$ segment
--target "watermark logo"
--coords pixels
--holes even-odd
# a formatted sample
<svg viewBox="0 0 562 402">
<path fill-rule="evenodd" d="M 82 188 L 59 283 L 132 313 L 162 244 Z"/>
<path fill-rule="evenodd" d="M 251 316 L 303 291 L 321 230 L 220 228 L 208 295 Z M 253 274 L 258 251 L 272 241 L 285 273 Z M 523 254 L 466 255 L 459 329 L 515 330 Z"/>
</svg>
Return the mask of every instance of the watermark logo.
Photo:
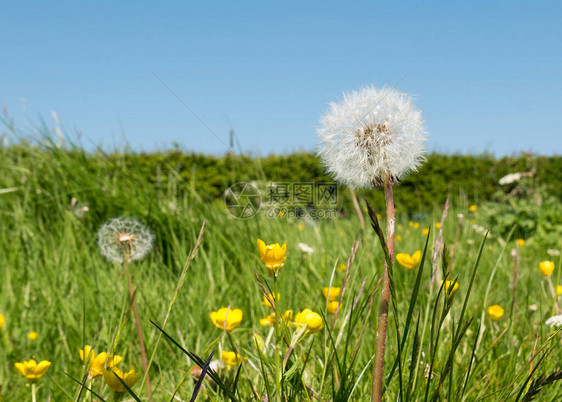
<svg viewBox="0 0 562 402">
<path fill-rule="evenodd" d="M 224 194 L 224 201 L 227 211 L 234 217 L 240 219 L 248 219 L 254 217 L 259 212 L 261 204 L 261 195 L 258 189 L 250 183 L 242 182 L 241 183 L 237 183 L 229 187 Z"/>
<path fill-rule="evenodd" d="M 337 217 L 338 195 L 338 189 L 336 183 L 290 182 L 256 182 L 252 183 L 237 183 L 226 190 L 224 198 L 226 208 L 229 213 L 236 218 L 245 219 L 251 218 L 260 212 L 271 218 L 311 218 L 315 219 L 326 218 L 333 218 Z"/>
</svg>

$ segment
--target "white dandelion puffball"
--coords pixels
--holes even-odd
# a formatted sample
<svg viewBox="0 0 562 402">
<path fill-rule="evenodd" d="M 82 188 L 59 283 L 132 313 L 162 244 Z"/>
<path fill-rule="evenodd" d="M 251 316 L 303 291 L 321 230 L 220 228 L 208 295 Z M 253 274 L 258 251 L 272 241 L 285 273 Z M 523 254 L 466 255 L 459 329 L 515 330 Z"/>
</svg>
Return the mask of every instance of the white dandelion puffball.
<svg viewBox="0 0 562 402">
<path fill-rule="evenodd" d="M 520 180 L 522 176 L 520 173 L 511 173 L 501 178 L 498 182 L 501 186 L 511 184 Z"/>
<path fill-rule="evenodd" d="M 314 253 L 314 249 L 312 247 L 305 243 L 300 242 L 300 243 L 297 244 L 297 246 L 302 252 L 310 255 Z"/>
<path fill-rule="evenodd" d="M 549 318 L 545 323 L 547 326 L 552 327 L 557 327 L 562 326 L 562 315 L 557 315 Z"/>
<path fill-rule="evenodd" d="M 394 89 L 384 88 L 380 89 L 370 86 L 343 95 L 343 100 L 339 103 L 331 103 L 329 109 L 321 118 L 321 126 L 317 131 L 321 141 L 318 152 L 328 172 L 334 174 L 337 181 L 358 188 L 372 187 L 382 183 L 387 171 L 393 180 L 398 180 L 411 170 L 416 170 L 424 159 L 424 148 L 426 140 L 426 132 L 422 112 L 416 108 L 410 96 Z"/>
<path fill-rule="evenodd" d="M 123 263 L 126 258 L 128 262 L 142 259 L 152 248 L 154 237 L 147 227 L 136 220 L 121 217 L 112 219 L 105 223 L 98 232 L 98 245 L 103 255 L 112 262 Z"/>
</svg>

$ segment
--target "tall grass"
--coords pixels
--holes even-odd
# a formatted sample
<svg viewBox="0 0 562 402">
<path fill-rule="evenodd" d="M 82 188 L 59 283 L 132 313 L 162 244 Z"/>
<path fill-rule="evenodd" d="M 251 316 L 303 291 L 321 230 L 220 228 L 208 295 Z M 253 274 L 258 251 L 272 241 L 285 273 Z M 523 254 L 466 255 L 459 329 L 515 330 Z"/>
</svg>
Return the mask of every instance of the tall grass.
<svg viewBox="0 0 562 402">
<path fill-rule="evenodd" d="M 298 220 L 260 215 L 248 220 L 233 219 L 220 202 L 210 203 L 170 165 L 161 165 L 159 174 L 167 179 L 152 184 L 126 153 L 109 156 L 100 151 L 88 153 L 77 147 L 59 148 L 46 137 L 42 146 L 27 142 L 0 150 L 0 311 L 5 317 L 6 344 L 0 352 L 0 396 L 8 401 L 29 399 L 29 391 L 12 364 L 31 358 L 51 360 L 53 364 L 46 377 L 39 382 L 38 399 L 68 400 L 89 399 L 91 395 L 63 373 L 80 380 L 85 373 L 77 351 L 87 343 L 123 355 L 125 366 L 143 370 L 133 318 L 128 315 L 129 299 L 122 268 L 107 262 L 96 247 L 96 231 L 109 217 L 132 216 L 146 224 L 156 236 L 155 249 L 148 257 L 130 267 L 137 289 L 136 300 L 151 363 L 150 376 L 154 400 L 190 399 L 198 382 L 189 374 L 195 363 L 180 347 L 204 361 L 219 345 L 247 357 L 240 371 L 220 369 L 216 374 L 227 388 L 237 381 L 234 397 L 241 400 L 260 399 L 266 394 L 287 399 L 364 400 L 369 397 L 374 349 L 375 321 L 385 254 L 375 231 L 362 230 L 354 210 L 347 211 L 347 218 L 331 220 Z M 453 295 L 438 283 L 430 292 L 432 268 L 429 257 L 437 235 L 433 229 L 427 238 L 420 231 L 440 220 L 441 210 L 425 216 L 418 230 L 408 226 L 407 213 L 397 205 L 397 252 L 425 251 L 424 263 L 410 272 L 395 262 L 392 272 L 392 296 L 387 339 L 383 400 L 525 400 L 536 394 L 537 400 L 558 400 L 562 395 L 557 373 L 562 364 L 561 335 L 543 324 L 553 312 L 553 296 L 537 265 L 548 256 L 540 246 L 521 248 L 516 294 L 513 298 L 510 250 L 515 247 L 513 239 L 502 239 L 494 235 L 486 239 L 466 224 L 459 228 L 456 219 L 449 218 L 443 226 L 443 241 L 455 251 L 453 265 L 445 252 L 441 258 L 442 278 L 458 281 L 460 287 Z M 275 389 L 274 364 L 271 352 L 257 352 L 252 336 L 258 332 L 268 345 L 274 341 L 269 327 L 260 327 L 259 320 L 270 313 L 261 303 L 263 292 L 255 279 L 254 269 L 265 275 L 255 244 L 258 237 L 270 242 L 288 242 L 287 260 L 278 277 L 279 310 L 311 308 L 325 317 L 325 330 L 301 338 L 283 364 L 282 391 Z M 227 305 L 243 309 L 243 323 L 227 336 L 210 322 L 209 313 Z M 338 319 L 327 312 L 322 287 L 341 286 L 347 274 L 346 284 Z M 199 398 L 223 400 L 224 394 L 205 379 L 198 390 Z M 507 313 L 495 323 L 485 315 L 486 304 L 501 304 Z M 184 271 L 204 222 L 206 231 L 188 270 Z M 346 273 L 335 268 L 347 262 L 357 237 L 360 242 Z M 311 256 L 302 253 L 296 246 L 301 241 L 316 249 Z M 109 400 L 107 388 L 96 382 L 92 390 Z M 142 400 L 147 400 L 139 382 L 132 390 Z M 254 179 L 277 180 L 256 170 Z M 287 328 L 283 340 L 290 343 L 294 328 Z M 35 342 L 27 338 L 29 330 L 40 334 Z M 82 215 L 75 207 L 86 204 L 90 210 Z M 454 206 L 448 216 L 454 216 L 463 206 Z M 478 212 L 466 218 L 479 222 Z M 553 279 L 560 275 L 559 260 Z M 375 192 L 367 197 L 383 197 Z"/>
</svg>

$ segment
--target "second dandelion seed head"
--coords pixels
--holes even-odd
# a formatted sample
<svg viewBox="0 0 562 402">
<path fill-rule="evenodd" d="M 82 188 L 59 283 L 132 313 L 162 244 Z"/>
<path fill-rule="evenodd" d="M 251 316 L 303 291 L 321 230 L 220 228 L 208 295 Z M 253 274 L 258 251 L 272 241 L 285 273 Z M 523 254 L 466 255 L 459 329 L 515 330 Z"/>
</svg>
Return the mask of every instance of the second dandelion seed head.
<svg viewBox="0 0 562 402">
<path fill-rule="evenodd" d="M 98 232 L 98 245 L 103 255 L 112 262 L 121 263 L 125 261 L 134 261 L 142 259 L 152 248 L 154 237 L 147 227 L 136 220 L 127 218 L 120 217 L 111 219 L 102 226 Z"/>
</svg>

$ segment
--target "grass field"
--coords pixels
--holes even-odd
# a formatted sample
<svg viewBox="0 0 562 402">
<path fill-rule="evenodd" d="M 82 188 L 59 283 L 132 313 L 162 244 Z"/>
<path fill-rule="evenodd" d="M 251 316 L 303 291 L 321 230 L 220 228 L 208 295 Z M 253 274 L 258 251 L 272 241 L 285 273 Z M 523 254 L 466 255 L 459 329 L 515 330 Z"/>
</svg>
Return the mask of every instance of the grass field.
<svg viewBox="0 0 562 402">
<path fill-rule="evenodd" d="M 123 266 L 106 260 L 97 246 L 97 232 L 108 219 L 123 216 L 140 220 L 155 236 L 154 247 L 144 259 L 129 264 L 148 356 L 154 351 L 160 332 L 149 320 L 162 326 L 189 256 L 205 221 L 204 235 L 172 307 L 165 331 L 180 344 L 204 360 L 213 352 L 237 350 L 244 358 L 235 396 L 241 400 L 277 398 L 275 379 L 278 368 L 273 346 L 277 343 L 273 328 L 260 325 L 259 320 L 270 314 L 254 272 L 274 287 L 258 254 L 257 238 L 269 243 L 287 243 L 287 258 L 277 280 L 280 311 L 311 309 L 324 317 L 324 330 L 302 335 L 287 358 L 282 385 L 286 399 L 365 400 L 370 396 L 379 294 L 378 283 L 385 257 L 378 237 L 370 226 L 364 200 L 359 200 L 366 224 L 363 230 L 355 211 L 346 211 L 348 218 L 310 220 L 260 214 L 248 220 L 232 218 L 221 201 L 202 203 L 200 194 L 171 169 L 162 168 L 168 179 L 162 187 L 142 180 L 125 158 L 114 164 L 109 174 L 101 166 L 108 162 L 102 153 L 68 152 L 53 145 L 0 149 L 0 273 L 0 311 L 4 317 L 0 372 L 1 400 L 9 401 L 31 400 L 31 388 L 13 365 L 28 359 L 48 360 L 53 364 L 37 384 L 37 400 L 90 400 L 95 398 L 72 379 L 83 381 L 104 399 L 113 400 L 112 391 L 98 378 L 89 381 L 78 351 L 86 345 L 95 345 L 96 352 L 113 350 L 124 359 L 118 366 L 123 370 L 136 369 L 142 375 L 132 389 L 142 401 L 148 400 L 146 384 L 141 388 L 144 371 Z M 552 245 L 542 244 L 531 236 L 518 248 L 515 239 L 491 233 L 486 240 L 478 226 L 487 227 L 478 209 L 472 213 L 466 205 L 452 205 L 442 228 L 449 255 L 446 274 L 451 281 L 458 277 L 459 290 L 446 296 L 438 279 L 431 293 L 432 259 L 442 211 L 436 208 L 414 219 L 408 217 L 419 211 L 403 211 L 397 204 L 397 253 L 411 253 L 425 248 L 424 228 L 431 228 L 418 292 L 415 285 L 421 265 L 409 270 L 396 262 L 393 277 L 396 310 L 391 309 L 385 365 L 385 400 L 529 400 L 537 390 L 536 400 L 553 401 L 561 399 L 562 334 L 544 323 L 559 311 L 553 291 L 561 283 L 560 257 L 547 254 Z M 196 381 L 190 373 L 195 363 L 165 336 L 161 338 L 149 373 L 154 401 L 190 400 Z M 326 286 L 341 287 L 346 274 L 340 264 L 346 264 L 356 239 L 359 243 L 353 263 L 348 268 L 348 280 L 336 325 L 321 290 Z M 243 322 L 229 333 L 214 326 L 209 313 L 228 306 L 243 310 Z M 199 393 L 200 400 L 223 400 L 224 395 L 209 383 Z M 281 348 L 284 357 L 298 327 L 279 328 L 286 335 Z M 217 372 L 227 385 L 233 383 L 238 369 L 218 368 Z M 542 275 L 538 264 L 545 259 L 555 262 L 555 272 L 548 278 Z M 506 312 L 496 322 L 487 315 L 488 306 L 499 304 Z M 254 334 L 261 336 L 266 344 L 261 352 L 254 346 Z M 300 250 L 297 243 L 305 243 L 315 250 L 310 255 Z M 390 376 L 398 350 L 401 356 L 399 365 Z M 443 278 L 441 256 L 437 257 L 438 276 Z M 408 330 L 403 347 L 398 346 L 396 326 L 402 340 Z M 34 341 L 27 336 L 32 330 L 38 334 Z M 348 318 L 356 297 L 358 306 Z M 458 213 L 465 215 L 459 227 Z"/>
</svg>

